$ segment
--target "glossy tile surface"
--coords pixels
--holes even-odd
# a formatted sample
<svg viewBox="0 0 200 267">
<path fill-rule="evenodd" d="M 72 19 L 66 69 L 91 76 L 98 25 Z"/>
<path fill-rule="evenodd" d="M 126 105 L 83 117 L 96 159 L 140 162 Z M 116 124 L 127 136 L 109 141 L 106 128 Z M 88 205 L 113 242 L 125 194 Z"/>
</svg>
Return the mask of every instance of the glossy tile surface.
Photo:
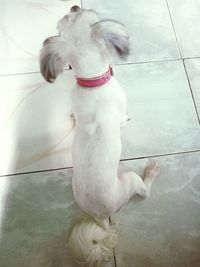
<svg viewBox="0 0 200 267">
<path fill-rule="evenodd" d="M 120 225 L 120 237 L 118 245 L 115 251 L 117 266 L 124 267 L 141 266 L 153 266 L 164 267 L 171 266 L 198 267 L 200 262 L 200 216 L 199 212 L 200 172 L 199 168 L 200 160 L 200 153 L 188 154 L 156 158 L 161 168 L 161 173 L 152 186 L 151 196 L 145 200 L 135 197 L 120 211 L 111 218 Z M 45 266 L 74 267 L 78 266 L 70 256 L 67 245 L 68 236 L 74 224 L 85 216 L 74 202 L 71 186 L 72 169 L 60 171 L 43 172 L 32 174 L 27 174 L 1 178 L 1 206 L 5 210 L 1 216 L 0 255 L 1 263 L 3 267 L 34 266 L 41 267 Z M 149 160 L 138 160 L 124 162 L 121 169 L 132 169 L 141 175 Z M 115 266 L 111 263 L 104 266 Z"/>
<path fill-rule="evenodd" d="M 82 219 L 86 217 L 74 202 L 71 186 L 72 168 L 65 171 L 44 172 L 33 174 L 27 174 L 2 178 L 0 185 L 5 189 L 0 191 L 0 196 L 4 196 L 4 200 L 1 204 L 1 207 L 4 206 L 4 214 L 1 218 L 0 249 L 0 261 L 2 267 L 19 267 L 23 266 L 32 267 L 65 267 L 84 267 L 76 264 L 70 255 L 67 244 L 69 235 L 74 225 Z M 110 262 L 102 267 L 114 267 L 114 263 Z"/>
<path fill-rule="evenodd" d="M 122 130 L 122 136 L 123 148 L 122 159 L 127 158 L 156 155 L 200 149 L 200 129 L 188 84 L 182 62 L 175 61 L 171 62 L 155 63 L 120 66 L 114 69 L 117 77 L 126 91 L 128 98 L 128 111 L 129 115 L 132 119 Z"/>
<path fill-rule="evenodd" d="M 189 60 L 185 60 L 186 67 L 187 71 L 191 86 L 192 91 L 194 98 L 195 103 L 199 117 L 200 117 L 200 75 L 199 77 L 200 69 L 200 59 L 193 59 Z"/>
<path fill-rule="evenodd" d="M 179 44 L 182 56 L 185 58 L 189 57 L 193 57 L 200 56 L 200 40 L 199 29 L 198 25 L 200 24 L 200 4 L 199 0 L 166 0 L 168 1 L 175 29 Z"/>
<path fill-rule="evenodd" d="M 119 1 L 109 1 L 87 0 L 82 1 L 84 8 L 92 8 L 99 12 L 102 18 L 110 18 L 118 20 L 125 24 L 127 28 L 130 35 L 131 45 L 131 54 L 127 61 L 130 62 L 138 62 L 175 59 L 179 58 L 179 54 L 176 43 L 175 37 L 169 15 L 167 6 L 165 0 L 155 0 L 150 2 L 143 0 L 131 0 L 127 1 L 123 4 Z"/>
<path fill-rule="evenodd" d="M 60 0 L 1 0 L 0 5 L 1 14 L 0 19 L 0 75 L 5 74 L 22 73 L 39 71 L 38 57 L 43 41 L 49 36 L 57 35 L 56 25 L 60 18 L 69 12 L 70 7 L 76 4 L 81 5 L 79 0 L 62 1 Z"/>
<path fill-rule="evenodd" d="M 72 131 L 74 123 L 70 118 L 71 108 L 70 94 L 75 82 L 73 73 L 68 71 L 59 77 L 56 83 L 51 84 L 44 81 L 40 74 L 13 75 L 0 77 L 0 82 L 2 86 L 0 90 L 1 97 L 0 100 L 0 143 L 2 148 L 0 152 L 0 158 L 1 162 L 0 169 L 0 174 L 19 173 L 26 171 L 32 171 L 70 166 L 72 166 L 71 159 L 71 147 L 73 131 Z"/>
<path fill-rule="evenodd" d="M 166 267 L 170 266 L 183 267 L 200 266 L 200 172 L 200 153 L 171 156 L 155 159 L 160 163 L 161 172 L 160 176 L 156 179 L 152 186 L 151 196 L 144 200 L 137 197 L 131 200 L 126 207 L 112 218 L 118 222 L 121 230 L 120 239 L 116 252 L 117 266 L 122 267 Z M 143 173 L 142 169 L 146 166 L 148 160 L 141 160 L 124 163 L 141 175 Z"/>
<path fill-rule="evenodd" d="M 0 119 L 2 127 L 0 143 L 4 149 L 0 151 L 1 163 L 0 170 L 0 174 L 17 173 L 49 169 L 53 169 L 72 166 L 71 151 L 74 129 L 73 130 L 74 122 L 70 117 L 71 109 L 71 94 L 75 81 L 73 71 L 67 71 L 57 79 L 56 83 L 51 84 L 44 82 L 40 74 L 17 75 L 0 77 L 3 86 L 1 90 L 1 112 Z M 126 159 L 179 152 L 200 149 L 200 128 L 183 66 L 180 61 L 171 62 L 140 64 L 114 67 L 115 76 L 120 82 L 127 94 L 128 100 L 128 112 L 131 120 L 122 130 L 122 152 L 121 159 Z"/>
</svg>

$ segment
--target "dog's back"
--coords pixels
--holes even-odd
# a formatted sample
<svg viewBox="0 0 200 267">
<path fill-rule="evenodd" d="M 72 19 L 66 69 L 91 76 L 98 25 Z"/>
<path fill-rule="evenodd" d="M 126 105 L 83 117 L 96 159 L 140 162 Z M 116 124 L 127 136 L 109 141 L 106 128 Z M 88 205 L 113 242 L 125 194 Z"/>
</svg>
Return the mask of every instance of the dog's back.
<svg viewBox="0 0 200 267">
<path fill-rule="evenodd" d="M 120 125 L 122 118 L 122 110 L 125 110 L 126 102 L 126 98 L 124 93 L 113 76 L 108 83 L 100 88 L 87 90 L 82 88 L 77 87 L 73 94 L 73 109 L 76 119 L 75 135 L 73 145 L 73 164 L 74 168 L 73 185 L 73 190 L 75 198 L 81 208 L 94 217 L 107 217 L 114 211 L 111 202 L 111 196 L 113 197 L 112 189 L 117 179 L 117 170 L 120 158 L 121 150 L 120 129 Z"/>
</svg>

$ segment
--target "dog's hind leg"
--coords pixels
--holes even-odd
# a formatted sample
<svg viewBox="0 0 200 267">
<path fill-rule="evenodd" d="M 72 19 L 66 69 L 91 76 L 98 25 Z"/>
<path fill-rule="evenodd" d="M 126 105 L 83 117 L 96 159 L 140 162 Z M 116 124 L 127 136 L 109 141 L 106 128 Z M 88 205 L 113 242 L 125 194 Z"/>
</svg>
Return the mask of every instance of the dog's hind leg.
<svg viewBox="0 0 200 267">
<path fill-rule="evenodd" d="M 115 205 L 117 209 L 117 210 L 123 205 L 128 202 L 128 201 L 133 195 L 137 194 L 144 198 L 148 196 L 149 196 L 150 192 L 151 186 L 154 180 L 159 173 L 159 167 L 157 163 L 153 162 L 152 162 L 146 167 L 145 171 L 145 175 L 144 180 L 138 175 L 132 171 L 126 172 L 119 176 L 118 181 L 117 179 L 117 184 L 115 184 L 115 193 L 117 197 L 115 198 L 116 202 Z"/>
<path fill-rule="evenodd" d="M 144 182 L 140 176 L 135 173 L 131 171 L 127 172 L 126 172 L 119 176 L 118 181 L 118 190 L 117 195 L 119 198 L 119 206 L 120 206 L 128 202 L 129 199 L 136 194 L 141 195 L 139 196 L 145 197 L 147 194 L 147 188 Z"/>
<path fill-rule="evenodd" d="M 149 196 L 150 194 L 151 186 L 153 182 L 156 177 L 157 176 L 158 176 L 160 172 L 160 168 L 157 162 L 155 161 L 151 161 L 149 165 L 145 168 L 144 183 L 146 187 L 147 191 L 145 197 Z"/>
</svg>

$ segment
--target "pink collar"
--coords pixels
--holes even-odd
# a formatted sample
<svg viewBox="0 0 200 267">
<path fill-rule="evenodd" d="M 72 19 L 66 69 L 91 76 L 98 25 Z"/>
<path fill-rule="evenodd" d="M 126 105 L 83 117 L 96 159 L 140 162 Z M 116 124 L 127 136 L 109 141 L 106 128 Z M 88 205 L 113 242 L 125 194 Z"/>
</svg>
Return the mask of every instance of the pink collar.
<svg viewBox="0 0 200 267">
<path fill-rule="evenodd" d="M 112 75 L 113 75 L 113 72 L 112 67 L 109 66 L 109 67 L 108 71 L 100 76 L 99 76 L 92 78 L 82 78 L 76 77 L 77 82 L 80 86 L 84 87 L 88 87 L 92 88 L 104 85 L 105 84 L 110 80 Z"/>
</svg>

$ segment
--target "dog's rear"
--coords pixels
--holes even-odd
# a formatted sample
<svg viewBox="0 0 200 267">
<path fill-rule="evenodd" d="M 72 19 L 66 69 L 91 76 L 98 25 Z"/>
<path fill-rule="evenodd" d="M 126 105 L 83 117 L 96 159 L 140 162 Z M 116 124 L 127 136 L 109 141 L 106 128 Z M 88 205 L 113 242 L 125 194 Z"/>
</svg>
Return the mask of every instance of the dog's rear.
<svg viewBox="0 0 200 267">
<path fill-rule="evenodd" d="M 72 150 L 74 171 L 73 182 L 73 191 L 75 199 L 81 208 L 96 220 L 86 221 L 76 226 L 73 230 L 69 240 L 71 250 L 75 257 L 87 263 L 87 266 L 94 263 L 96 267 L 101 261 L 110 259 L 113 253 L 113 249 L 117 244 L 118 231 L 116 226 L 109 223 L 108 216 L 115 212 L 135 194 L 139 194 L 144 197 L 148 194 L 152 182 L 156 174 L 157 166 L 152 164 L 149 168 L 144 182 L 139 176 L 132 172 L 125 173 L 118 178 L 117 171 L 121 153 L 120 126 L 126 116 L 126 98 L 125 94 L 113 76 L 110 80 L 100 87 L 95 89 L 85 88 L 77 84 L 72 97 L 72 106 L 76 121 L 76 125 L 74 141 Z M 59 73 L 62 72 L 64 67 L 67 62 L 72 66 L 76 76 L 86 79 L 97 77 L 108 70 L 109 66 L 109 59 L 111 55 L 118 56 L 125 59 L 129 52 L 129 39 L 123 24 L 110 19 L 100 20 L 98 14 L 93 10 L 87 10 L 74 6 L 71 10 L 70 14 L 65 16 L 58 24 L 59 35 L 47 39 L 43 44 L 40 59 L 41 72 L 47 81 L 53 82 Z"/>
</svg>

